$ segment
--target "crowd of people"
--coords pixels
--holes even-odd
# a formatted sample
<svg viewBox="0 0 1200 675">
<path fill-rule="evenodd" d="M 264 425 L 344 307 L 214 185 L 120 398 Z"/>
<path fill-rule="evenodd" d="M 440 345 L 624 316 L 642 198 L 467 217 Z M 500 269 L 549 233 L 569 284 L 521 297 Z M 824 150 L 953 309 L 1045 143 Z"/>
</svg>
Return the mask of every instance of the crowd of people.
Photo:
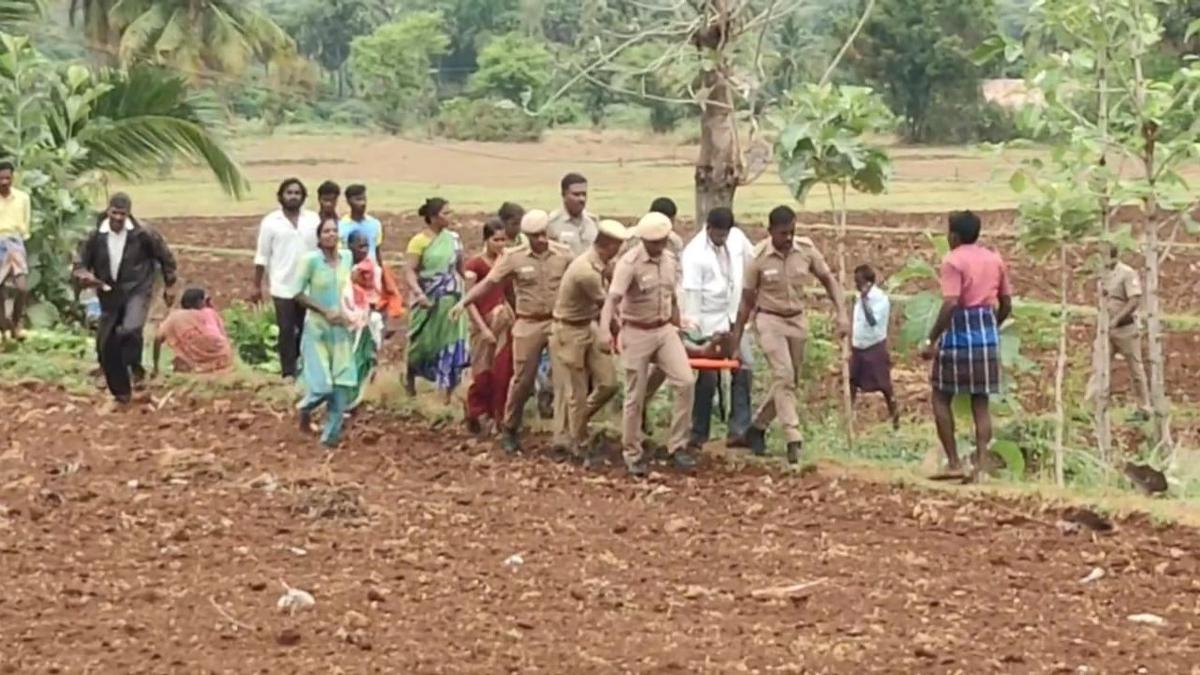
<svg viewBox="0 0 1200 675">
<path fill-rule="evenodd" d="M 852 303 L 814 241 L 797 234 L 797 215 L 787 205 L 774 208 L 767 218 L 767 238 L 753 243 L 728 208 L 714 208 L 687 242 L 675 232 L 676 205 L 668 198 L 657 198 L 633 228 L 588 212 L 588 182 L 573 172 L 561 179 L 561 206 L 549 212 L 506 203 L 482 225 L 482 250 L 468 255 L 448 201 L 430 198 L 417 210 L 426 226 L 406 243 L 402 285 L 384 261 L 384 227 L 368 213 L 366 186 L 324 182 L 317 190 L 319 211 L 306 210 L 307 188 L 298 178 L 283 180 L 277 192 L 279 208 L 263 218 L 258 231 L 251 301 L 271 298 L 277 323 L 280 372 L 304 386 L 297 413 L 302 430 L 314 433 L 313 414 L 325 407 L 321 443 L 334 448 L 341 440 L 345 423 L 374 376 L 380 348 L 393 321 L 407 314 L 406 389 L 415 394 L 418 379 L 432 382 L 448 405 L 465 378 L 471 380 L 465 398 L 465 423 L 474 434 L 497 435 L 504 451 L 519 454 L 525 407 L 536 392 L 542 414 L 552 419 L 552 452 L 560 459 L 589 463 L 596 457 L 588 425 L 623 386 L 622 451 L 631 475 L 647 472 L 647 403 L 665 383 L 674 394 L 667 440 L 654 454 L 683 470 L 695 467 L 697 451 L 709 440 L 714 410 L 727 421 L 727 445 L 765 454 L 767 428 L 778 419 L 789 463 L 798 462 L 804 449 L 797 396 L 808 333 L 808 286 L 818 281 L 831 303 L 836 336 L 851 342 L 851 394 L 881 392 L 894 425 L 900 425 L 888 344 L 890 302 L 870 264 L 855 267 Z M 966 210 L 949 214 L 947 232 L 951 249 L 938 270 L 943 303 L 920 353 L 931 362 L 933 414 L 948 466 L 940 476 L 971 479 L 957 453 L 951 402 L 954 395 L 969 395 L 974 416 L 977 453 L 991 444 L 989 396 L 1000 391 L 999 329 L 1011 312 L 1011 283 L 1000 255 L 979 244 L 981 219 Z M 162 277 L 166 306 L 173 307 L 177 263 L 162 235 L 134 219 L 130 196 L 116 193 L 79 249 L 72 272 L 79 289 L 93 289 L 99 297 L 97 356 L 108 388 L 118 403 L 127 403 L 142 377 L 143 335 L 157 277 Z M 171 347 L 176 371 L 211 372 L 230 368 L 234 356 L 220 316 L 205 290 L 192 287 L 156 330 L 153 361 L 157 373 L 163 343 Z M 29 197 L 13 186 L 13 165 L 0 161 L 0 330 L 20 340 L 29 269 L 24 247 L 32 221 Z M 1129 362 L 1146 405 L 1135 311 L 1142 296 L 1136 272 L 1119 261 L 1114 249 L 1105 289 L 1113 309 L 1113 345 Z M 764 399 L 753 408 L 754 334 L 770 382 Z M 14 293 L 11 315 L 4 293 Z M 343 196 L 349 213 L 338 216 Z"/>
</svg>

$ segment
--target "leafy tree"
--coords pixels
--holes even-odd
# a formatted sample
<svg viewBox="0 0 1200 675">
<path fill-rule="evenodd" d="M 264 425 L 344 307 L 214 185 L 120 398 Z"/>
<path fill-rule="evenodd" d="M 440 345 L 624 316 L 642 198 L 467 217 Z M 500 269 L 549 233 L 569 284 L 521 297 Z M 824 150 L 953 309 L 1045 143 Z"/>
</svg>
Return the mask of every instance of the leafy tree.
<svg viewBox="0 0 1200 675">
<path fill-rule="evenodd" d="M 492 97 L 527 105 L 532 101 L 541 102 L 553 77 L 554 57 L 541 41 L 528 38 L 516 33 L 509 33 L 490 40 L 479 54 L 478 70 L 471 76 L 468 88 L 471 94 L 481 97 Z"/>
<path fill-rule="evenodd" d="M 1107 237 L 1114 235 L 1110 224 L 1118 208 L 1131 201 L 1141 204 L 1142 246 L 1146 264 L 1144 311 L 1147 325 L 1154 436 L 1160 449 L 1174 451 L 1166 386 L 1160 283 L 1161 265 L 1179 228 L 1200 233 L 1200 225 L 1193 220 L 1194 198 L 1180 170 L 1200 156 L 1200 127 L 1194 113 L 1200 100 L 1200 64 L 1191 62 L 1158 76 L 1147 68 L 1166 31 L 1162 18 L 1173 4 L 1162 0 L 1044 0 L 1035 6 L 1035 24 L 1059 50 L 1036 61 L 1027 78 L 1045 94 L 1046 106 L 1027 108 L 1023 122 L 1035 132 L 1059 139 L 1049 166 L 1033 161 L 1012 177 L 1016 188 L 1031 180 L 1045 194 L 1045 185 L 1066 184 L 1042 210 L 1062 223 L 1074 222 L 1084 197 L 1094 205 L 1088 224 Z M 1110 319 L 1104 302 L 1099 302 L 1094 364 L 1099 391 L 1107 391 Z M 1022 57 L 1023 46 L 999 35 L 981 45 L 976 56 L 981 59 L 1002 54 L 1010 61 Z M 1102 454 L 1109 459 L 1110 441 L 1107 397 L 1096 396 L 1096 433 Z M 1200 30 L 1200 20 L 1194 20 L 1185 31 L 1185 37 Z M 1119 170 L 1124 164 L 1134 167 L 1135 175 Z"/>
<path fill-rule="evenodd" d="M 446 33 L 451 39 L 445 52 L 438 61 L 439 66 L 460 82 L 476 69 L 481 50 L 493 36 L 519 30 L 521 26 L 519 0 L 406 0 L 403 6 L 410 11 L 436 11 L 444 17 Z"/>
<path fill-rule="evenodd" d="M 298 2 L 294 0 L 271 0 L 264 7 L 286 33 L 294 37 L 298 51 L 337 77 L 338 97 L 345 97 L 346 79 L 346 64 L 349 58 L 351 41 L 356 37 L 369 34 L 390 18 L 390 3 L 386 0 L 309 0 Z"/>
<path fill-rule="evenodd" d="M 17 165 L 22 186 L 32 194 L 34 221 L 28 248 L 31 266 L 31 289 L 40 306 L 30 316 L 47 322 L 72 306 L 67 266 L 78 237 L 87 229 L 89 194 L 107 174 L 133 179 L 145 177 L 163 160 L 181 158 L 208 166 L 225 189 L 235 195 L 243 194 L 248 185 L 234 162 L 211 132 L 213 105 L 188 92 L 184 79 L 155 69 L 138 67 L 127 72 L 107 71 L 95 73 L 82 66 L 50 63 L 27 40 L 0 32 L 0 156 L 11 157 Z"/>
<path fill-rule="evenodd" d="M 628 99 L 648 109 L 651 128 L 660 133 L 672 131 L 678 122 L 690 112 L 691 106 L 679 104 L 679 100 L 688 100 L 688 87 L 694 78 L 698 67 L 694 54 L 690 52 L 677 58 L 663 59 L 664 54 L 669 54 L 668 45 L 658 42 L 647 42 L 630 48 L 622 52 L 614 64 L 612 83 Z"/>
<path fill-rule="evenodd" d="M 847 57 L 848 64 L 860 78 L 883 93 L 892 109 L 905 120 L 904 135 L 909 141 L 924 142 L 932 140 L 932 123 L 935 110 L 942 108 L 950 121 L 976 105 L 980 98 L 978 82 L 981 71 L 969 57 L 977 45 L 993 31 L 995 24 L 992 0 L 880 0 Z"/>
<path fill-rule="evenodd" d="M 879 194 L 885 190 L 891 167 L 890 159 L 884 151 L 865 143 L 865 135 L 888 130 L 892 124 L 891 112 L 869 88 L 825 85 L 807 85 L 791 95 L 791 105 L 783 112 L 788 124 L 778 138 L 779 175 L 798 201 L 804 201 L 815 187 L 825 186 L 832 213 L 837 217 L 837 241 L 836 264 L 839 282 L 844 290 L 850 288 L 845 254 L 847 194 L 850 189 L 871 194 Z M 849 368 L 849 341 L 842 339 L 843 410 L 848 444 L 853 447 L 854 430 Z"/>
<path fill-rule="evenodd" d="M 443 30 L 441 15 L 429 12 L 417 12 L 380 27 L 373 33 L 352 40 L 349 66 L 357 91 L 372 106 L 377 122 L 388 131 L 396 132 L 415 114 L 422 116 L 432 112 L 435 96 L 434 84 L 429 74 L 434 60 L 444 54 L 449 44 L 449 38 Z"/>
</svg>

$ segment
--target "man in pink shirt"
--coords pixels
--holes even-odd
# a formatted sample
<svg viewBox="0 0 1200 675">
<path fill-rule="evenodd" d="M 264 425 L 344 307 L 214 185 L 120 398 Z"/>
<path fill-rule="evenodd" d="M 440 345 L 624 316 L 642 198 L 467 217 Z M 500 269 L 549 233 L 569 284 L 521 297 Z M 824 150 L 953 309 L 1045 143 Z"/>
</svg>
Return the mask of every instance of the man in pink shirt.
<svg viewBox="0 0 1200 675">
<path fill-rule="evenodd" d="M 942 262 L 938 273 L 944 303 L 922 348 L 922 357 L 933 360 L 931 377 L 934 416 L 939 438 L 947 457 L 948 470 L 937 478 L 977 478 L 982 454 L 990 445 L 992 432 L 989 408 L 989 396 L 1000 392 L 999 326 L 1011 315 L 1011 288 L 1006 267 L 1000 255 L 977 244 L 982 223 L 970 210 L 949 214 L 948 238 L 951 249 Z M 957 451 L 951 401 L 957 393 L 970 396 L 976 435 L 976 449 L 973 470 L 970 474 L 963 473 Z"/>
</svg>

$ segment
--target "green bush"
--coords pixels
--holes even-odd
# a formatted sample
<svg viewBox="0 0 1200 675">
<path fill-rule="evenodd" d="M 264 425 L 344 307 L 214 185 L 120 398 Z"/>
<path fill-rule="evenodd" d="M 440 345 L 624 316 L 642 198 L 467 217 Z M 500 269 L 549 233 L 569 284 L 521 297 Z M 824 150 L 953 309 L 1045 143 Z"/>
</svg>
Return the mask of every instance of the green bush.
<svg viewBox="0 0 1200 675">
<path fill-rule="evenodd" d="M 992 143 L 1004 142 L 1024 137 L 1018 125 L 1016 113 L 1008 108 L 981 100 L 961 105 L 938 105 L 927 115 L 925 141 L 931 143 L 941 143 L 958 144 L 980 141 Z"/>
<path fill-rule="evenodd" d="M 351 99 L 340 103 L 334 108 L 329 118 L 330 122 L 340 125 L 355 126 L 365 126 L 370 124 L 372 120 L 372 110 L 370 105 L 364 101 L 357 99 Z"/>
<path fill-rule="evenodd" d="M 259 307 L 250 306 L 243 303 L 235 303 L 223 312 L 227 333 L 233 346 L 242 362 L 256 369 L 274 373 L 278 371 L 279 367 L 275 352 L 278 334 L 273 308 L 270 304 Z"/>
<path fill-rule="evenodd" d="M 991 143 L 1007 142 L 1022 137 L 1014 111 L 994 103 L 984 103 L 980 108 L 976 118 L 976 140 Z"/>
<path fill-rule="evenodd" d="M 484 99 L 478 100 L 455 98 L 443 104 L 434 124 L 434 133 L 450 139 L 489 142 L 535 142 L 541 139 L 543 129 L 543 121 L 524 112 L 511 102 Z"/>
</svg>

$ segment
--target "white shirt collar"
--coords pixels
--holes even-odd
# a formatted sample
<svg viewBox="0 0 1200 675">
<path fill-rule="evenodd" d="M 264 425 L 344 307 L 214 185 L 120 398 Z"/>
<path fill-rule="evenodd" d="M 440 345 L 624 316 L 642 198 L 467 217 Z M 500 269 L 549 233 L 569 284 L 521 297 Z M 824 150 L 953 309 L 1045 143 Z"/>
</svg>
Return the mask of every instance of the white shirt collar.
<svg viewBox="0 0 1200 675">
<path fill-rule="evenodd" d="M 110 226 L 109 219 L 105 218 L 100 225 L 98 229 L 99 233 L 104 234 L 114 234 Z M 126 234 L 134 227 L 131 221 L 127 221 L 125 226 L 120 233 L 114 233 L 118 236 Z"/>
</svg>

